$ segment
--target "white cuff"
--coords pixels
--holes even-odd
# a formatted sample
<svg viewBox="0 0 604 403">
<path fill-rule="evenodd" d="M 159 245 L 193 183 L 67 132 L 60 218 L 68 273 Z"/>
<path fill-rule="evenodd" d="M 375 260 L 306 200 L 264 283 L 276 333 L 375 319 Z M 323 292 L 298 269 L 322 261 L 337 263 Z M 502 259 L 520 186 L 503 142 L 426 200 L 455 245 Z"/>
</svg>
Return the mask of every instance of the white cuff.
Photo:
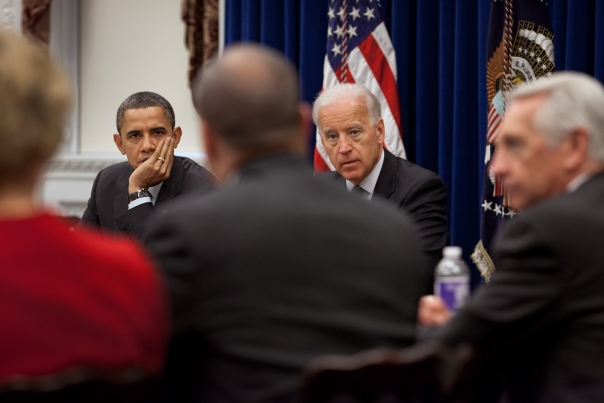
<svg viewBox="0 0 604 403">
<path fill-rule="evenodd" d="M 152 201 L 150 197 L 143 197 L 133 201 L 128 204 L 128 210 L 145 203 L 151 203 Z"/>
</svg>

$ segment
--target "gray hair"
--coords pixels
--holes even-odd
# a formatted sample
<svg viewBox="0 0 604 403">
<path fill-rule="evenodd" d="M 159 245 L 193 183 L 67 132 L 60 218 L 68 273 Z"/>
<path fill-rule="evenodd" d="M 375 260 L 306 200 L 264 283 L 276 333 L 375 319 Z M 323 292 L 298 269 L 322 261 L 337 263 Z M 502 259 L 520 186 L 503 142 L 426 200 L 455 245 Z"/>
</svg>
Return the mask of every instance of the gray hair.
<svg viewBox="0 0 604 403">
<path fill-rule="evenodd" d="M 153 107 L 160 107 L 171 126 L 172 130 L 175 126 L 175 116 L 174 111 L 170 103 L 163 97 L 157 93 L 144 91 L 146 92 L 138 92 L 131 95 L 122 102 L 117 111 L 116 122 L 118 133 L 121 133 L 121 128 L 124 124 L 124 115 L 127 110 L 134 109 L 141 109 Z"/>
<path fill-rule="evenodd" d="M 589 150 L 591 157 L 604 163 L 604 88 L 598 80 L 586 74 L 574 72 L 559 72 L 550 77 L 541 79 L 534 83 L 521 85 L 509 94 L 507 98 L 508 102 L 539 95 L 545 95 L 546 99 L 541 107 L 535 114 L 533 124 L 536 129 L 546 134 L 548 144 L 552 147 L 556 146 L 572 132 L 576 127 L 584 127 L 590 135 Z"/>
<path fill-rule="evenodd" d="M 322 108 L 344 99 L 355 99 L 359 97 L 363 97 L 367 105 L 370 120 L 372 125 L 376 125 L 381 116 L 381 107 L 378 99 L 368 88 L 363 85 L 359 84 L 339 83 L 324 90 L 318 95 L 313 104 L 312 117 L 316 126 L 322 131 L 319 120 L 319 113 Z"/>
<path fill-rule="evenodd" d="M 199 116 L 224 140 L 234 149 L 243 150 L 274 148 L 284 141 L 297 137 L 297 129 L 301 123 L 299 113 L 300 97 L 297 72 L 292 64 L 280 53 L 267 47 L 251 44 L 230 45 L 220 58 L 210 61 L 198 74 L 193 87 L 193 101 Z"/>
</svg>

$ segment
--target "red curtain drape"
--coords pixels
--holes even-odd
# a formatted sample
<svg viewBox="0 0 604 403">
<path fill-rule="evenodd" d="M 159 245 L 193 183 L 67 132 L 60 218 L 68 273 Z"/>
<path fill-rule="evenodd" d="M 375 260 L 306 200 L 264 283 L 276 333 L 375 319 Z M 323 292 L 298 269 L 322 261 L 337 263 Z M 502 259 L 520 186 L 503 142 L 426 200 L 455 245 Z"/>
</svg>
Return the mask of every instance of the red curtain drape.
<svg viewBox="0 0 604 403">
<path fill-rule="evenodd" d="M 218 27 L 219 11 L 218 0 L 182 0 L 182 19 L 186 26 L 185 42 L 189 52 L 189 83 L 192 84 L 198 69 L 202 66 L 213 56 L 218 52 Z"/>
<path fill-rule="evenodd" d="M 50 6 L 51 0 L 22 0 L 22 32 L 38 40 L 47 45 L 49 44 L 50 22 Z"/>
</svg>

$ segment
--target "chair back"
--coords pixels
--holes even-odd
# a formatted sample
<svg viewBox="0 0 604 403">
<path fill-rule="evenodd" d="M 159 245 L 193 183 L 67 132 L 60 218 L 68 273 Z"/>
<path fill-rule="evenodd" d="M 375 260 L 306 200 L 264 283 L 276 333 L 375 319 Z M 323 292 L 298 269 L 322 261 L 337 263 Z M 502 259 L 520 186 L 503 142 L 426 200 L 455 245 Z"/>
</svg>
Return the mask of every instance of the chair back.
<svg viewBox="0 0 604 403">
<path fill-rule="evenodd" d="M 435 342 L 427 342 L 402 350 L 382 348 L 365 351 L 351 356 L 332 355 L 319 357 L 311 362 L 305 370 L 302 390 L 303 402 L 308 403 L 404 403 L 409 402 L 434 403 L 439 402 L 456 403 L 469 402 L 469 381 L 474 355 L 471 347 L 463 346 L 452 350 Z"/>
</svg>

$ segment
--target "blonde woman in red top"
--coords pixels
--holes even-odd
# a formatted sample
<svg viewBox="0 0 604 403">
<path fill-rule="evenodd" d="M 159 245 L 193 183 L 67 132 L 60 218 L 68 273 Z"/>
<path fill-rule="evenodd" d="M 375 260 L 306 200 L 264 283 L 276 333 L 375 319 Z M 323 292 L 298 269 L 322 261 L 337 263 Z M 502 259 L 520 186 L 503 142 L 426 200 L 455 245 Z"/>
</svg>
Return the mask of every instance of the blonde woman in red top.
<svg viewBox="0 0 604 403">
<path fill-rule="evenodd" d="M 37 206 L 34 200 L 35 183 L 47 159 L 53 154 L 61 140 L 63 126 L 69 106 L 69 92 L 64 77 L 42 49 L 24 39 L 0 31 L 0 400 L 4 401 L 20 393 L 27 393 L 41 397 L 40 391 L 57 393 L 81 383 L 128 384 L 157 374 L 162 370 L 167 340 L 168 322 L 165 295 L 160 278 L 141 249 L 127 239 L 109 238 L 88 230 L 74 232 L 66 222 Z M 112 390 L 110 385 L 99 390 Z"/>
</svg>

